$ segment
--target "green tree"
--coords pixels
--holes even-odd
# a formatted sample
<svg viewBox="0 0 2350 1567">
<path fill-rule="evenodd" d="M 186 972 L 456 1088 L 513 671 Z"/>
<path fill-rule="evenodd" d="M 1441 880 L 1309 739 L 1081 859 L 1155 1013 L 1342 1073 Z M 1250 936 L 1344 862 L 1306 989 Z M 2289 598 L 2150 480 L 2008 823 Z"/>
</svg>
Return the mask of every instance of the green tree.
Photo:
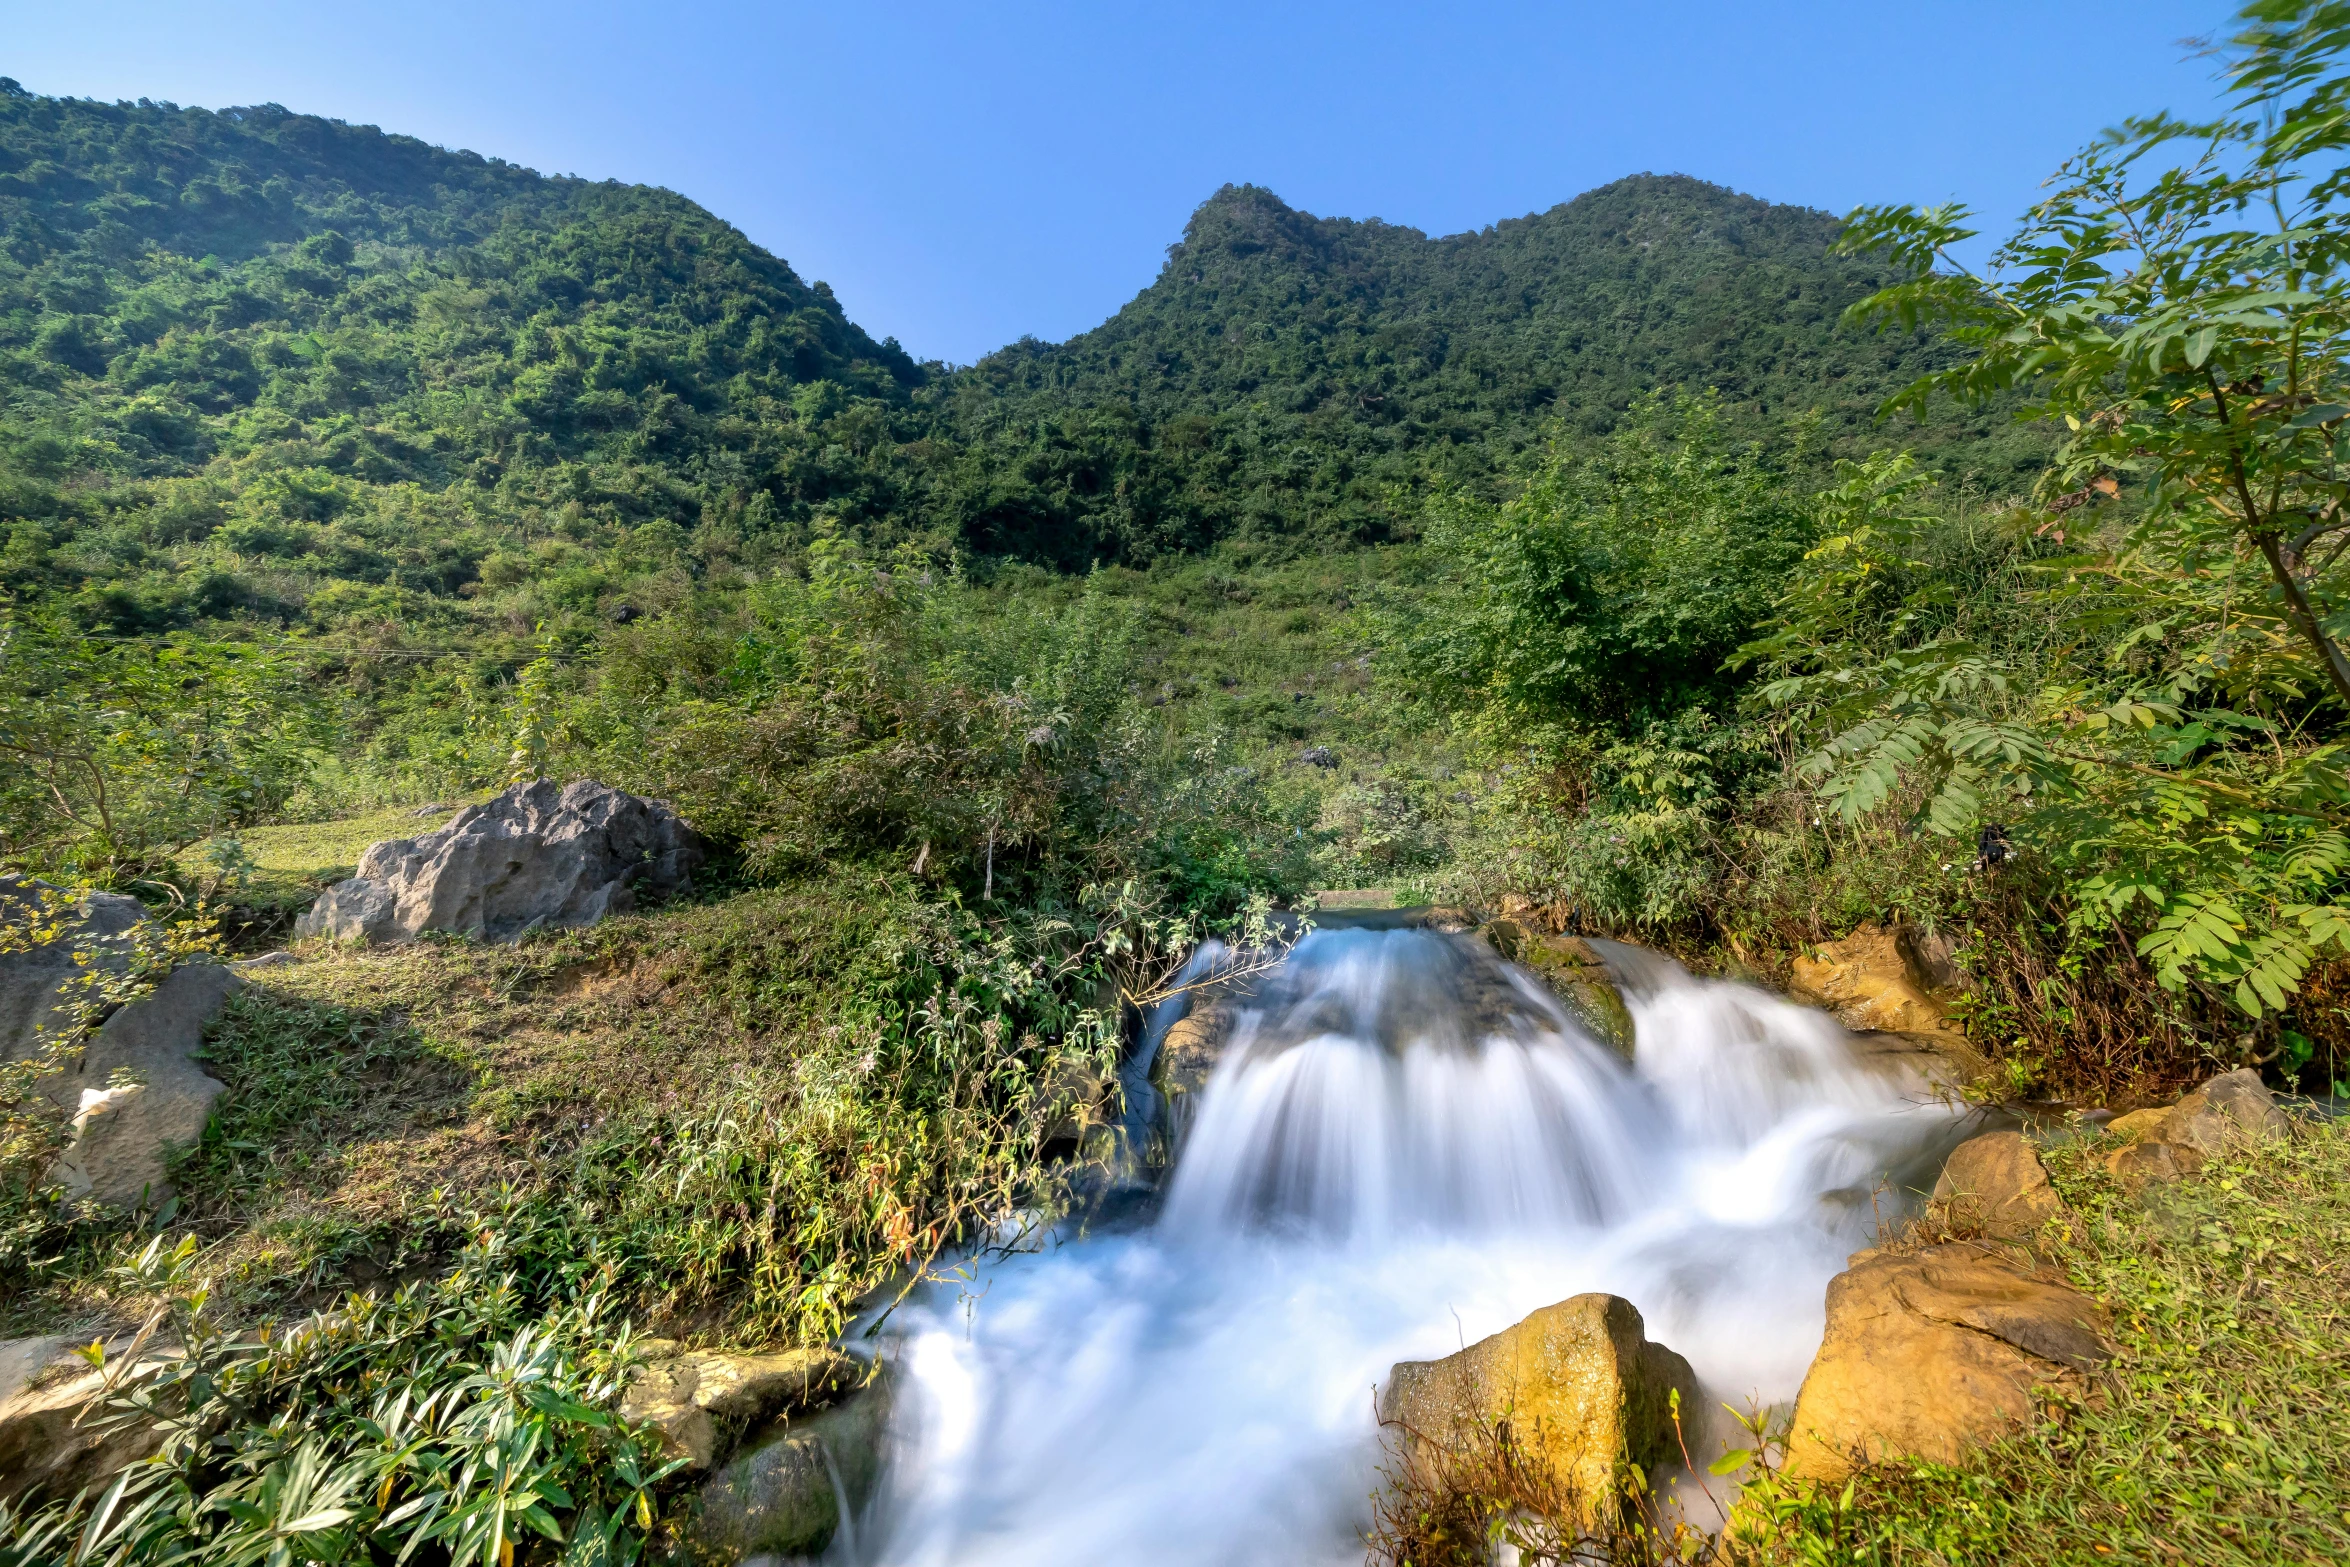
<svg viewBox="0 0 2350 1567">
<path fill-rule="evenodd" d="M 2012 842 L 2055 868 L 2069 890 L 2077 931 L 2130 930 L 2166 987 L 2201 987 L 2256 1017 L 2281 1010 L 2320 954 L 2350 955 L 2350 911 L 2336 903 L 2350 847 L 2340 736 L 2350 703 L 2350 669 L 2341 650 L 2350 332 L 2350 5 L 2264 0 L 2245 9 L 2223 69 L 2235 95 L 2229 115 L 2199 124 L 2161 116 L 2124 123 L 2079 154 L 1980 277 L 1950 259 L 1968 231 L 1963 208 L 1869 207 L 1852 214 L 1841 248 L 1888 253 L 1911 276 L 1853 309 L 1906 330 L 1935 325 L 1974 351 L 1965 363 L 1920 379 L 1889 407 L 2022 395 L 2022 412 L 2067 430 L 2039 500 L 2016 524 L 2070 551 L 2040 562 L 2039 603 L 2067 635 L 2052 657 L 2023 659 L 1936 621 L 1931 583 L 1890 594 L 1919 535 L 1894 490 L 1851 489 L 1843 519 L 1784 600 L 1777 633 L 1749 650 L 1775 666 L 1766 699 L 1796 715 L 1817 743 L 1803 768 L 1843 818 L 1901 806 L 1946 836 L 1981 836 L 1993 860 Z"/>
<path fill-rule="evenodd" d="M 241 644 L 182 639 L 151 643 L 84 636 L 39 616 L 12 613 L 0 619 L 0 860 L 100 886 L 170 888 L 174 855 L 203 838 L 265 820 L 279 809 L 305 776 L 325 738 L 322 712 L 292 658 Z"/>
</svg>

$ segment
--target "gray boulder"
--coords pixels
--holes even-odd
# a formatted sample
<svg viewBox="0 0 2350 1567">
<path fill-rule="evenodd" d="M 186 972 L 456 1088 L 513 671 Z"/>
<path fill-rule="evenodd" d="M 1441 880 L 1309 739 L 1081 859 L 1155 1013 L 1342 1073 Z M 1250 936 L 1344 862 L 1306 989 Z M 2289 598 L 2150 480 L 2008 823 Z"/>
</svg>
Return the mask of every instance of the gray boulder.
<svg viewBox="0 0 2350 1567">
<path fill-rule="evenodd" d="M 355 876 L 328 889 L 297 922 L 297 935 L 376 943 L 408 941 L 431 929 L 493 941 L 511 941 L 538 928 L 593 925 L 608 914 L 631 910 L 640 891 L 668 894 L 686 890 L 705 855 L 702 840 L 671 807 L 585 780 L 558 788 L 550 779 L 513 787 L 486 804 L 467 808 L 441 829 L 417 838 L 382 841 L 367 849 Z"/>
<path fill-rule="evenodd" d="M 196 1064 L 204 1028 L 244 981 L 222 965 L 203 963 L 179 965 L 155 990 L 109 1017 L 63 1077 L 75 1096 L 74 1139 L 51 1173 L 71 1193 L 118 1205 L 157 1200 L 170 1189 L 165 1162 L 170 1152 L 197 1141 L 224 1086 Z"/>
<path fill-rule="evenodd" d="M 160 1199 L 169 1189 L 166 1162 L 171 1151 L 198 1139 L 224 1086 L 197 1066 L 203 1030 L 242 981 L 227 968 L 211 963 L 183 963 L 148 993 L 115 1011 L 61 1070 L 39 1081 L 40 1090 L 73 1124 L 73 1140 L 48 1175 L 71 1194 L 119 1205 Z M 96 893 L 82 900 L 59 938 L 24 951 L 0 954 L 0 1054 L 11 1060 L 28 1060 L 72 1021 L 78 979 L 91 968 L 118 971 L 128 962 L 131 934 L 145 913 L 135 899 Z M 19 907 L 46 887 L 12 878 L 0 884 L 0 898 Z"/>
<path fill-rule="evenodd" d="M 120 973 L 128 963 L 130 933 L 147 915 L 136 898 L 97 892 L 78 900 L 57 939 L 22 951 L 0 953 L 0 1056 L 12 1061 L 28 1058 L 40 1045 L 44 1028 L 52 1030 L 70 1024 L 71 982 L 85 970 L 75 954 L 83 954 L 89 966 Z M 36 900 L 55 892 L 48 884 L 14 875 L 0 875 L 0 919 L 21 920 L 31 916 Z"/>
</svg>

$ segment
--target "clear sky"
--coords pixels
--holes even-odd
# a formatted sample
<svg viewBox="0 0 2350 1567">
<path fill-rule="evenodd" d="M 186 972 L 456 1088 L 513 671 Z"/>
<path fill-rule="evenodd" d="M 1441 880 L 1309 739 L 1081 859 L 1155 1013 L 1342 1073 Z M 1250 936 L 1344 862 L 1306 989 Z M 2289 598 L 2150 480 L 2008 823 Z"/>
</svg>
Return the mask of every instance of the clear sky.
<svg viewBox="0 0 2350 1567">
<path fill-rule="evenodd" d="M 2006 224 L 2068 152 L 2121 115 L 2212 104 L 2211 70 L 2181 40 L 2225 30 L 2231 7 L 2177 0 L 1932 0 L 1426 4 L 1192 0 L 1184 5 L 673 0 L 664 4 L 515 4 L 497 0 L 0 0 L 0 71 L 43 93 L 222 106 L 270 101 L 562 173 L 656 183 L 688 194 L 838 293 L 854 320 L 922 356 L 966 362 L 1025 333 L 1056 340 L 1096 324 L 1152 279 L 1191 209 L 1225 182 L 1255 182 L 1313 213 L 1382 218 L 1440 235 L 1543 209 L 1629 172 L 1684 172 L 1770 199 L 1843 211 L 1862 201 L 1965 199 Z"/>
</svg>

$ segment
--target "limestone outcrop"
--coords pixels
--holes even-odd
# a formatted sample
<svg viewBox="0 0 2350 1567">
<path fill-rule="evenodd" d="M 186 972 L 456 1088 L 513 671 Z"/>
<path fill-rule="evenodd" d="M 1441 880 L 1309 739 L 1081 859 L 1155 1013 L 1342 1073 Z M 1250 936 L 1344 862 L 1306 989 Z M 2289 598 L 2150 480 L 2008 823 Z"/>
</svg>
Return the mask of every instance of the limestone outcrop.
<svg viewBox="0 0 2350 1567">
<path fill-rule="evenodd" d="M 1799 1393 L 1785 1467 L 1793 1477 L 1839 1480 L 1863 1464 L 1912 1456 L 1950 1463 L 2028 1417 L 2038 1392 L 2051 1384 L 2078 1383 L 2108 1358 L 2106 1313 L 2059 1278 L 1986 1244 L 1959 1242 L 1911 1252 L 1864 1253 L 1828 1286 L 1826 1335 Z"/>
<path fill-rule="evenodd" d="M 199 1138 L 223 1086 L 198 1065 L 203 1030 L 243 981 L 225 966 L 183 962 L 150 991 L 116 1010 L 56 1072 L 39 1080 L 39 1089 L 73 1125 L 72 1142 L 48 1174 L 70 1194 L 117 1205 L 159 1201 L 169 1190 L 167 1156 Z M 53 940 L 0 956 L 0 1057 L 27 1060 L 63 1031 L 71 1032 L 89 969 L 123 972 L 145 912 L 135 899 L 95 893 L 78 901 Z M 41 884 L 10 878 L 0 882 L 0 898 L 20 910 L 34 897 L 53 892 Z"/>
<path fill-rule="evenodd" d="M 37 1487 L 46 1498 L 63 1498 L 87 1488 L 98 1489 L 126 1466 L 155 1452 L 163 1434 L 151 1425 L 128 1425 L 100 1431 L 95 1420 L 76 1421 L 86 1405 L 103 1391 L 106 1375 L 70 1353 L 71 1342 L 63 1336 L 0 1341 L 0 1499 L 14 1499 Z"/>
<path fill-rule="evenodd" d="M 821 1406 L 863 1381 L 866 1367 L 838 1349 L 823 1347 L 768 1354 L 698 1351 L 660 1354 L 636 1370 L 618 1407 L 623 1419 L 656 1427 L 668 1456 L 684 1458 L 690 1470 L 709 1470 L 743 1432 L 786 1412 Z"/>
<path fill-rule="evenodd" d="M 1505 1424 L 1518 1451 L 1544 1464 L 1583 1511 L 1582 1522 L 1595 1528 L 1617 1515 L 1626 1467 L 1643 1471 L 1682 1454 L 1671 1413 L 1675 1392 L 1686 1421 L 1695 1421 L 1703 1408 L 1694 1372 L 1680 1354 L 1647 1339 L 1639 1311 L 1619 1296 L 1583 1294 L 1533 1313 L 1516 1325 L 1439 1361 L 1397 1363 L 1378 1397 L 1380 1423 L 1400 1432 L 1408 1459 L 1440 1487 L 1444 1456 L 1490 1438 Z"/>
<path fill-rule="evenodd" d="M 356 875 L 327 889 L 297 923 L 298 936 L 373 943 L 408 942 L 428 930 L 453 932 L 491 941 L 511 941 L 536 928 L 592 925 L 607 915 L 632 909 L 638 894 L 687 891 L 705 853 L 700 836 L 669 806 L 583 780 L 560 788 L 547 779 L 512 788 L 483 805 L 468 807 L 435 833 L 374 843 L 363 856 Z"/>
<path fill-rule="evenodd" d="M 70 1192 L 115 1205 L 156 1202 L 170 1191 L 167 1156 L 198 1141 L 224 1085 L 203 1071 L 197 1061 L 204 1028 L 244 982 L 226 967 L 204 963 L 179 965 L 152 991 L 109 1017 L 61 1078 L 76 1099 L 72 1141 L 51 1174 Z"/>
</svg>

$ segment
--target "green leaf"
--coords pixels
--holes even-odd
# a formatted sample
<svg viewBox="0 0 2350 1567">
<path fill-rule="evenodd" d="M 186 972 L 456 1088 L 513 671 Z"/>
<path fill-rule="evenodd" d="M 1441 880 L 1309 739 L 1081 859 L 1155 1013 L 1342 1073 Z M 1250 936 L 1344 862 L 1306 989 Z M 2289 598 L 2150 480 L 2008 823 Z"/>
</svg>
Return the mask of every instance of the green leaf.
<svg viewBox="0 0 2350 1567">
<path fill-rule="evenodd" d="M 2219 330 L 2216 325 L 2207 325 L 2187 337 L 2185 345 L 2185 358 L 2190 367 L 2199 369 L 2205 364 L 2218 340 Z"/>
<path fill-rule="evenodd" d="M 1753 1450 L 1745 1448 L 1734 1448 L 1726 1451 L 1723 1455 L 1708 1466 L 1708 1472 L 1717 1477 L 1729 1475 L 1747 1466 L 1753 1459 Z"/>
</svg>

